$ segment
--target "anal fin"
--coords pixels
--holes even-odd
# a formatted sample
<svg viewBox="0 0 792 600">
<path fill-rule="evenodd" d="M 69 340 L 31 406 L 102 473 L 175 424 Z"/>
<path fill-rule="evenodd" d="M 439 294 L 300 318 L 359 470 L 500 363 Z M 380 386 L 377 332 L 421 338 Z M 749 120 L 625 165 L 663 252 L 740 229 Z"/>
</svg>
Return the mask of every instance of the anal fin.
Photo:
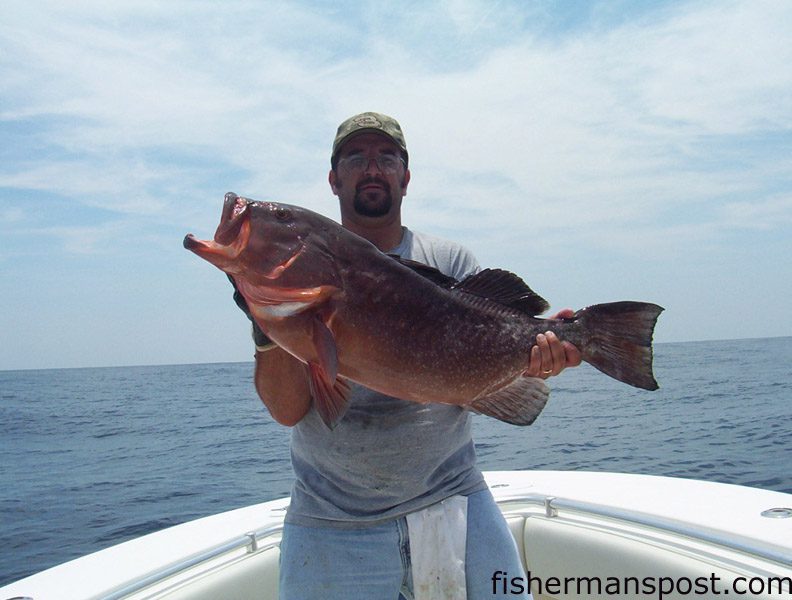
<svg viewBox="0 0 792 600">
<path fill-rule="evenodd" d="M 532 424 L 546 405 L 550 391 L 544 381 L 538 378 L 528 377 L 519 377 L 507 386 L 489 395 L 477 399 L 470 404 L 471 408 L 480 413 L 515 425 L 526 426 Z"/>
</svg>

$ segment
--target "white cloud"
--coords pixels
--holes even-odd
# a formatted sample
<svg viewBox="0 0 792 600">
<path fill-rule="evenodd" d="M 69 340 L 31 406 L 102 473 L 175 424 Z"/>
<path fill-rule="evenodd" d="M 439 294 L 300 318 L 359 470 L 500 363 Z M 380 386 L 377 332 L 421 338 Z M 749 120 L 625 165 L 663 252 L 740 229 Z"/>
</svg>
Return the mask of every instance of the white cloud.
<svg viewBox="0 0 792 600">
<path fill-rule="evenodd" d="M 721 212 L 722 224 L 726 227 L 741 229 L 772 230 L 780 227 L 792 225 L 792 195 L 787 194 L 765 198 L 757 201 L 735 202 L 725 205 Z"/>
<path fill-rule="evenodd" d="M 167 178 L 164 173 L 141 163 L 135 164 L 111 162 L 103 167 L 98 160 L 89 165 L 86 161 L 73 160 L 40 164 L 36 163 L 13 174 L 0 174 L 0 186 L 32 190 L 56 192 L 79 200 L 83 203 L 113 211 L 136 214 L 154 214 L 162 211 L 167 204 L 166 199 L 154 197 L 147 189 L 152 185 L 167 185 Z"/>
<path fill-rule="evenodd" d="M 351 112 L 371 107 L 396 114 L 405 125 L 414 160 L 413 198 L 438 198 L 421 204 L 423 221 L 444 220 L 462 229 L 503 227 L 499 216 L 512 213 L 515 228 L 540 221 L 550 229 L 649 222 L 675 207 L 710 201 L 739 188 L 750 194 L 760 187 L 755 170 L 719 166 L 743 153 L 733 137 L 791 127 L 792 49 L 784 40 L 789 7 L 783 3 L 684 4 L 680 11 L 609 28 L 585 29 L 572 37 L 546 38 L 516 31 L 526 23 L 509 3 L 444 2 L 403 17 L 425 35 L 432 22 L 460 42 L 486 39 L 469 67 L 443 71 L 420 57 L 423 46 L 441 50 L 426 39 L 399 38 L 409 30 L 394 10 L 384 16 L 371 7 L 345 21 L 292 4 L 269 4 L 265 10 L 244 2 L 225 12 L 210 4 L 198 4 L 197 14 L 182 19 L 185 7 L 128 4 L 98 10 L 89 18 L 75 10 L 55 9 L 1 29 L 11 53 L 4 66 L 14 84 L 5 119 L 60 118 L 41 134 L 64 158 L 28 158 L 0 176 L 0 185 L 62 193 L 79 202 L 135 214 L 153 214 L 195 201 L 197 170 L 159 161 L 156 157 L 186 153 L 239 170 L 231 184 L 251 187 L 240 192 L 321 207 L 328 193 L 324 180 L 329 139 L 336 122 Z M 322 49 L 315 53 L 287 42 L 312 37 L 328 40 L 328 31 L 342 35 L 351 52 Z M 496 45 L 486 36 L 497 25 L 507 42 Z M 222 26 L 226 36 L 198 37 L 195 32 L 217 31 Z M 719 152 L 720 163 L 708 160 L 711 151 Z M 764 167 L 763 177 L 778 176 Z"/>
<path fill-rule="evenodd" d="M 0 224 L 3 225 L 15 224 L 24 220 L 25 214 L 21 208 L 17 207 L 11 207 L 7 208 L 3 208 L 0 212 Z"/>
<path fill-rule="evenodd" d="M 42 228 L 29 233 L 39 236 L 50 236 L 60 239 L 64 251 L 74 254 L 93 254 L 99 251 L 105 250 L 118 238 L 129 233 L 127 228 L 122 223 L 110 223 L 97 226 L 65 227 L 66 226 Z"/>
<path fill-rule="evenodd" d="M 19 2 L 0 5 L 0 127 L 7 145 L 0 157 L 0 224 L 57 240 L 52 252 L 100 254 L 109 245 L 148 232 L 158 252 L 188 230 L 207 237 L 216 224 L 224 191 L 303 205 L 335 217 L 338 211 L 325 179 L 332 136 L 339 121 L 360 110 L 377 110 L 397 116 L 405 128 L 414 172 L 404 210 L 410 226 L 461 240 L 520 271 L 533 262 L 574 266 L 603 255 L 675 260 L 705 246 L 711 253 L 733 242 L 735 233 L 787 231 L 791 220 L 789 155 L 792 118 L 792 47 L 788 42 L 792 7 L 787 1 L 676 2 L 655 8 L 643 3 L 595 3 L 570 11 L 563 4 L 451 0 L 414 4 L 255 2 Z M 28 214 L 22 203 L 39 196 L 81 209 L 63 223 L 41 211 Z M 80 220 L 94 207 L 117 214 L 95 213 L 86 223 Z"/>
<path fill-rule="evenodd" d="M 252 175 L 264 165 L 272 167 L 271 188 L 291 188 L 296 164 L 326 149 L 333 124 L 348 113 L 371 105 L 397 113 L 404 123 L 415 155 L 451 177 L 455 171 L 498 173 L 515 181 L 514 192 L 560 204 L 567 213 L 615 191 L 636 203 L 635 174 L 642 174 L 639 186 L 664 181 L 668 170 L 679 168 L 683 155 L 695 164 L 721 136 L 792 126 L 789 97 L 792 48 L 784 42 L 785 5 L 771 2 L 756 10 L 753 3 L 697 5 L 672 19 L 586 32 L 569 40 L 543 40 L 527 36 L 506 46 L 481 49 L 483 57 L 469 68 L 442 73 L 413 67 L 422 45 L 388 36 L 385 23 L 372 22 L 372 9 L 364 14 L 375 29 L 361 32 L 306 10 L 274 4 L 275 19 L 244 4 L 241 19 L 235 21 L 233 11 L 214 12 L 210 5 L 199 5 L 199 15 L 220 20 L 230 32 L 223 38 L 196 39 L 170 9 L 147 3 L 138 11 L 125 4 L 116 20 L 151 21 L 147 30 L 115 26 L 107 7 L 87 22 L 64 10 L 56 11 L 44 27 L 5 28 L 20 83 L 4 118 L 69 117 L 47 132 L 51 142 L 98 168 L 97 186 L 108 173 L 129 170 L 128 160 L 152 149 L 192 149 L 197 155 L 220 158 Z M 365 53 L 353 52 L 324 65 L 308 52 L 275 45 L 243 19 L 250 17 L 271 32 L 278 17 L 287 26 L 301 24 L 303 37 L 325 26 L 351 37 Z M 498 15 L 489 4 L 450 2 L 429 9 L 439 23 L 450 21 L 462 41 Z M 163 180 L 177 171 L 153 162 L 145 168 L 161 170 Z M 40 181 L 40 167 L 34 167 L 21 181 Z M 198 18 L 186 19 L 194 27 Z"/>
</svg>

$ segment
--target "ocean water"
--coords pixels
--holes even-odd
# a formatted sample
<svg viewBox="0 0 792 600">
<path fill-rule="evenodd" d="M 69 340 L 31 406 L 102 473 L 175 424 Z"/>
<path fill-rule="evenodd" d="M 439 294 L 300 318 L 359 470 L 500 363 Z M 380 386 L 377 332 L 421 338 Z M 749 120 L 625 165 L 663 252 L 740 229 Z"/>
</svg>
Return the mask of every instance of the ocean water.
<svg viewBox="0 0 792 600">
<path fill-rule="evenodd" d="M 0 372 L 0 586 L 63 561 L 184 521 L 287 495 L 291 484 L 287 429 L 274 423 L 252 389 L 252 363 L 215 364 Z M 655 372 L 662 389 L 649 393 L 620 384 L 585 365 L 553 380 L 551 400 L 537 423 L 522 429 L 477 415 L 474 428 L 480 465 L 485 470 L 540 469 L 632 472 L 694 478 L 746 485 L 792 493 L 792 337 L 749 340 L 658 344 L 655 349 Z"/>
</svg>

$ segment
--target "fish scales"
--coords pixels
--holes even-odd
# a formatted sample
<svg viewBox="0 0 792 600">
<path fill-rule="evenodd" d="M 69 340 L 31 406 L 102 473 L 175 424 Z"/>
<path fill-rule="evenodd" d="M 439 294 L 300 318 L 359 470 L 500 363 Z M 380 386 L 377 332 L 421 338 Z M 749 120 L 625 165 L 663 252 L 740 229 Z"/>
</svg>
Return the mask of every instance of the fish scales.
<svg viewBox="0 0 792 600">
<path fill-rule="evenodd" d="M 537 333 L 552 331 L 579 347 L 583 359 L 610 376 L 634 386 L 649 390 L 658 388 L 652 372 L 652 335 L 661 307 L 645 302 L 620 302 L 595 305 L 578 311 L 572 319 L 538 319 L 548 304 L 514 274 L 490 268 L 459 282 L 427 266 L 387 256 L 367 241 L 329 219 L 304 208 L 272 202 L 256 202 L 227 193 L 215 240 L 202 241 L 188 234 L 183 245 L 231 276 L 259 326 L 274 342 L 307 365 L 314 404 L 326 424 L 332 428 L 347 408 L 348 379 L 390 396 L 422 403 L 434 402 L 459 405 L 511 423 L 526 425 L 534 421 L 547 401 L 548 391 L 542 380 L 523 377 Z"/>
<path fill-rule="evenodd" d="M 436 397 L 438 388 L 443 389 L 443 401 L 461 404 L 484 393 L 494 380 L 512 379 L 523 371 L 528 359 L 530 347 L 518 344 L 519 334 L 514 322 L 519 317 L 515 314 L 512 322 L 492 314 L 471 302 L 459 292 L 451 292 L 415 275 L 395 262 L 388 265 L 390 286 L 403 290 L 408 286 L 415 286 L 404 291 L 383 294 L 393 302 L 381 302 L 363 311 L 367 297 L 355 297 L 354 292 L 347 296 L 346 312 L 340 322 L 346 322 L 357 330 L 376 331 L 378 335 L 369 337 L 366 344 L 345 344 L 344 324 L 338 327 L 339 362 L 348 365 L 348 372 L 353 379 L 366 369 L 379 369 L 376 379 L 389 378 L 398 373 L 422 373 L 421 389 L 399 389 L 395 396 L 422 402 Z M 344 281 L 345 289 L 360 290 L 354 271 Z M 389 362 L 383 365 L 380 349 L 387 351 Z M 471 353 L 470 348 L 480 348 L 479 352 Z M 444 369 L 437 369 L 436 364 L 442 364 Z"/>
</svg>

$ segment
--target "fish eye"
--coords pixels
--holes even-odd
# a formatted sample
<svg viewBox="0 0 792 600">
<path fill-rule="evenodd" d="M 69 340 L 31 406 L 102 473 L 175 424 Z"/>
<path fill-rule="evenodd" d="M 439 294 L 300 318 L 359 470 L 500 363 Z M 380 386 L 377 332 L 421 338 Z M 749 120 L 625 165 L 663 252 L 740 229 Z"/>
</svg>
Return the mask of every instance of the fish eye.
<svg viewBox="0 0 792 600">
<path fill-rule="evenodd" d="M 275 217 L 278 221 L 283 222 L 289 221 L 291 218 L 291 211 L 287 209 L 282 207 L 275 208 Z"/>
</svg>

